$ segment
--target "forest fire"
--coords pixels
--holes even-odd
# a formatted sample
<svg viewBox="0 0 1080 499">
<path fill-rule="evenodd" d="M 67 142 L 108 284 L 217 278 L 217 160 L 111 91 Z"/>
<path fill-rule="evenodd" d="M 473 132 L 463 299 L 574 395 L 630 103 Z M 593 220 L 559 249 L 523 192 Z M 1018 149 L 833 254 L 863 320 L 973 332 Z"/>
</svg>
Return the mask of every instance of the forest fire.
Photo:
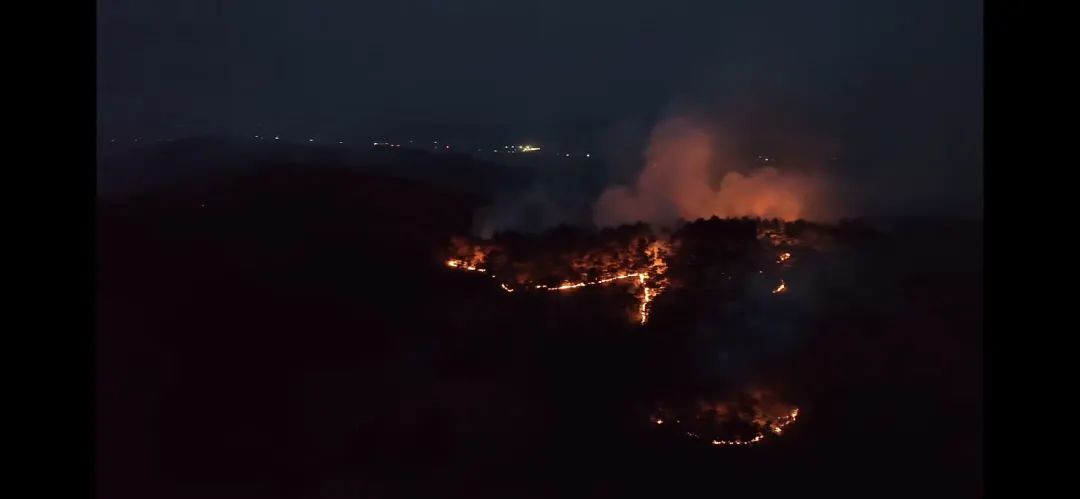
<svg viewBox="0 0 1080 499">
<path fill-rule="evenodd" d="M 738 445 L 750 445 L 758 442 L 764 439 L 764 434 L 758 433 L 752 438 L 748 440 L 712 440 L 710 443 L 717 446 Z"/>
<path fill-rule="evenodd" d="M 731 219 L 692 222 L 676 232 L 664 232 L 658 238 L 648 226 L 634 226 L 600 233 L 555 231 L 538 236 L 512 235 L 477 241 L 455 238 L 446 266 L 456 270 L 476 272 L 489 276 L 507 293 L 569 292 L 580 288 L 621 283 L 630 287 L 637 303 L 633 312 L 634 322 L 644 326 L 650 320 L 656 298 L 669 288 L 694 289 L 700 276 L 722 275 L 727 280 L 742 273 L 745 279 L 759 279 L 765 274 L 779 277 L 775 271 L 768 272 L 757 264 L 772 257 L 781 275 L 790 269 L 794 251 L 815 251 L 795 236 L 799 225 L 758 220 Z M 780 402 L 771 392 L 754 388 L 740 391 L 736 397 L 727 401 L 698 401 L 677 407 L 669 406 L 649 414 L 649 425 L 659 431 L 685 435 L 712 446 L 749 446 L 782 435 L 799 416 L 799 409 Z M 752 266 L 732 267 L 733 255 L 754 255 Z M 787 293 L 790 289 L 785 279 L 770 288 L 771 296 Z M 713 282 L 701 282 L 706 287 Z"/>
<path fill-rule="evenodd" d="M 651 301 L 650 288 L 645 285 L 645 281 L 647 278 L 647 274 L 639 274 L 639 280 L 642 284 L 644 293 L 643 298 L 640 304 L 639 312 L 640 316 L 641 324 L 644 325 L 648 317 L 647 307 Z"/>
<path fill-rule="evenodd" d="M 654 302 L 668 287 L 667 270 L 677 248 L 687 236 L 673 237 L 669 232 L 657 237 L 648 226 L 628 226 L 598 238 L 587 233 L 547 234 L 540 238 L 508 237 L 477 241 L 459 237 L 452 239 L 452 255 L 444 262 L 448 268 L 484 274 L 496 280 L 502 290 L 508 293 L 523 291 L 566 291 L 623 281 L 630 286 L 638 302 L 633 314 L 637 323 L 644 325 L 649 320 Z M 786 233 L 784 223 L 776 221 L 757 221 L 756 238 L 767 247 L 793 246 L 799 242 Z M 787 267 L 793 253 L 782 251 L 776 255 L 776 262 Z M 783 294 L 789 289 L 782 279 L 771 294 Z M 714 222 L 721 231 L 724 224 L 746 224 L 740 220 Z"/>
<path fill-rule="evenodd" d="M 472 242 L 464 238 L 453 238 L 451 258 L 445 260 L 445 265 L 452 269 L 482 273 L 497 280 L 501 289 L 508 293 L 549 291 L 556 292 L 620 282 L 624 282 L 631 286 L 638 302 L 635 312 L 635 319 L 640 325 L 647 323 L 653 302 L 666 287 L 667 260 L 672 252 L 671 243 L 655 237 L 640 235 L 619 240 L 597 242 L 591 241 L 587 246 L 548 248 L 538 252 L 535 246 L 544 246 L 546 239 L 510 248 L 508 244 L 501 244 L 491 241 Z"/>
<path fill-rule="evenodd" d="M 649 313 L 649 305 L 655 298 L 661 287 L 650 287 L 648 283 L 649 274 L 645 272 L 634 272 L 589 281 L 573 282 L 564 282 L 557 286 L 550 286 L 542 284 L 535 284 L 531 289 L 543 291 L 562 291 L 609 283 L 615 281 L 626 279 L 635 279 L 642 290 L 642 294 L 639 300 L 638 313 L 640 317 L 640 324 L 644 325 L 647 321 Z M 486 269 L 469 264 L 461 260 L 455 260 L 451 259 L 446 262 L 447 267 L 461 270 L 487 273 Z M 499 284 L 501 289 L 509 293 L 514 293 L 516 289 L 504 282 Z"/>
<path fill-rule="evenodd" d="M 785 428 L 797 420 L 800 409 L 791 407 L 777 401 L 772 393 L 762 390 L 750 390 L 736 402 L 701 402 L 685 407 L 680 410 L 660 409 L 649 418 L 657 426 L 678 428 L 685 436 L 698 440 L 703 440 L 714 446 L 746 446 L 763 441 L 769 433 L 778 436 L 782 435 Z M 748 428 L 754 435 L 749 438 L 716 438 L 702 436 L 709 434 L 739 432 L 745 432 Z M 687 420 L 687 424 L 682 423 L 683 418 Z M 677 414 L 684 414 L 681 419 Z"/>
<path fill-rule="evenodd" d="M 469 271 L 473 271 L 482 273 L 486 272 L 486 269 L 477 267 L 474 265 L 470 265 L 469 263 L 462 260 L 448 260 L 445 264 L 449 267 Z"/>
</svg>

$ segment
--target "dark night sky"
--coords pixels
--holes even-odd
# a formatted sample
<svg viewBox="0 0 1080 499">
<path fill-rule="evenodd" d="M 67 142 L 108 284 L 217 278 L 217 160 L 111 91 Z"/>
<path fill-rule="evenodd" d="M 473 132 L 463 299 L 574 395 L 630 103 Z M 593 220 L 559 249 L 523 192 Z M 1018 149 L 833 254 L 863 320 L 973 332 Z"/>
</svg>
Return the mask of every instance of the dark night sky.
<svg viewBox="0 0 1080 499">
<path fill-rule="evenodd" d="M 841 140 L 847 153 L 875 160 L 876 169 L 917 169 L 900 180 L 871 175 L 877 183 L 935 184 L 941 190 L 982 183 L 982 3 L 976 0 L 828 0 L 688 1 L 598 0 L 402 0 L 371 2 L 348 0 L 277 1 L 259 0 L 103 0 L 99 1 L 98 50 L 99 130 L 108 136 L 178 136 L 202 133 L 271 133 L 365 137 L 394 126 L 426 124 L 572 131 L 597 136 L 620 121 L 650 120 L 676 102 L 689 102 L 730 114 L 731 109 L 775 121 L 781 118 Z M 928 203 L 935 189 L 923 190 Z M 759 114 L 754 105 L 773 109 Z"/>
</svg>

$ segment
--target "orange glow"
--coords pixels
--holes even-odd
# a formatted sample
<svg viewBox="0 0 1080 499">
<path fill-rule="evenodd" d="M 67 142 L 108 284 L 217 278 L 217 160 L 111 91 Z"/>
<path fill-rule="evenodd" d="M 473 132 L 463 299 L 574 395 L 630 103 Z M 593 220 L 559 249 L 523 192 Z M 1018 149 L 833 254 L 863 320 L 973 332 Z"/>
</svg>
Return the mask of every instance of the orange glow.
<svg viewBox="0 0 1080 499">
<path fill-rule="evenodd" d="M 745 392 L 753 402 L 749 405 L 741 405 L 734 402 L 723 402 L 699 401 L 696 406 L 685 407 L 681 410 L 690 412 L 689 425 L 681 425 L 681 419 L 671 417 L 675 413 L 665 409 L 649 417 L 657 425 L 674 421 L 673 425 L 681 430 L 688 437 L 698 440 L 702 440 L 714 446 L 743 446 L 750 445 L 763 441 L 769 433 L 778 436 L 782 435 L 784 429 L 796 421 L 800 409 L 787 406 L 777 400 L 773 394 L 764 390 L 752 389 Z M 758 429 L 750 439 L 705 437 L 702 430 L 714 424 L 720 424 L 734 421 L 740 421 Z"/>
<path fill-rule="evenodd" d="M 565 261 L 570 273 L 580 275 L 582 279 L 566 279 L 554 286 L 534 283 L 531 269 L 535 268 L 534 264 L 529 262 L 514 263 L 509 266 L 517 275 L 517 284 L 501 281 L 499 285 L 505 292 L 512 293 L 520 288 L 544 291 L 563 291 L 627 280 L 633 288 L 640 289 L 636 313 L 639 324 L 644 324 L 648 321 L 651 304 L 667 285 L 663 275 L 667 269 L 666 257 L 671 253 L 670 244 L 666 241 L 654 241 L 647 244 L 636 240 L 626 247 L 603 247 L 594 252 L 565 255 Z M 462 238 L 453 238 L 455 258 L 448 259 L 445 263 L 448 268 L 483 273 L 497 279 L 495 272 L 489 273 L 488 256 L 495 250 L 495 246 L 474 245 Z M 584 277 L 598 275 L 602 276 L 591 280 Z"/>
<path fill-rule="evenodd" d="M 557 255 L 554 265 L 550 262 L 508 262 L 504 256 L 499 256 L 499 263 L 488 262 L 488 256 L 497 250 L 500 255 L 504 255 L 505 249 L 492 244 L 471 243 L 464 238 L 453 238 L 455 256 L 445 262 L 446 266 L 453 269 L 482 273 L 500 281 L 498 286 L 508 294 L 522 289 L 541 291 L 568 291 L 586 287 L 627 280 L 634 291 L 638 303 L 634 314 L 635 322 L 644 325 L 649 320 L 653 303 L 667 288 L 667 261 L 673 250 L 671 242 L 664 240 L 648 241 L 644 238 L 636 239 L 625 246 L 605 245 L 586 252 L 572 252 Z M 791 243 L 775 230 L 763 227 L 759 231 L 758 238 L 776 246 Z M 787 283 L 782 280 L 771 290 L 771 294 L 782 294 L 788 291 Z M 782 252 L 777 255 L 778 264 L 790 261 L 791 252 Z M 557 285 L 537 283 L 538 280 L 546 281 L 554 277 L 562 277 Z M 500 277 L 513 275 L 513 281 L 503 281 Z M 494 266 L 502 270 L 489 270 Z M 578 276 L 577 280 L 566 276 Z"/>
<path fill-rule="evenodd" d="M 646 284 L 648 273 L 632 273 L 583 282 L 565 282 L 555 287 L 551 287 L 541 284 L 535 285 L 533 289 L 547 291 L 561 291 L 608 283 L 617 280 L 632 278 L 637 278 L 639 283 L 643 288 L 643 296 L 640 300 L 638 310 L 640 317 L 640 324 L 646 324 L 649 313 L 648 306 L 654 300 L 657 292 Z M 458 261 L 451 260 L 446 263 L 448 267 L 457 269 L 484 273 L 487 269 L 467 266 Z M 508 293 L 512 293 L 516 290 L 505 283 L 500 283 L 500 287 Z"/>
<path fill-rule="evenodd" d="M 650 289 L 645 283 L 647 278 L 647 274 L 639 274 L 639 280 L 643 287 L 644 294 L 639 306 L 640 321 L 643 326 L 646 322 L 648 317 L 648 312 L 647 308 L 650 302 L 651 302 Z"/>
<path fill-rule="evenodd" d="M 778 224 L 760 224 L 758 230 L 757 239 L 774 247 L 789 246 L 800 246 L 804 243 L 796 238 L 786 235 L 784 230 L 785 224 L 782 221 Z"/>
<path fill-rule="evenodd" d="M 764 435 L 761 433 L 757 433 L 754 437 L 748 440 L 712 440 L 710 444 L 718 446 L 739 445 L 750 445 L 758 442 L 764 439 Z"/>
<path fill-rule="evenodd" d="M 678 218 L 693 220 L 698 218 L 747 216 L 788 220 L 828 217 L 830 209 L 824 204 L 829 198 L 826 179 L 805 169 L 767 167 L 750 169 L 739 168 L 748 158 L 741 157 L 736 137 L 719 127 L 693 118 L 676 116 L 658 123 L 652 132 L 645 156 L 645 167 L 631 185 L 609 185 L 595 202 L 594 222 L 601 226 L 610 226 L 641 221 L 657 224 L 668 224 Z"/>
<path fill-rule="evenodd" d="M 449 260 L 445 263 L 448 267 L 455 268 L 462 270 L 478 272 L 482 273 L 486 272 L 486 269 L 475 266 L 461 260 Z"/>
</svg>

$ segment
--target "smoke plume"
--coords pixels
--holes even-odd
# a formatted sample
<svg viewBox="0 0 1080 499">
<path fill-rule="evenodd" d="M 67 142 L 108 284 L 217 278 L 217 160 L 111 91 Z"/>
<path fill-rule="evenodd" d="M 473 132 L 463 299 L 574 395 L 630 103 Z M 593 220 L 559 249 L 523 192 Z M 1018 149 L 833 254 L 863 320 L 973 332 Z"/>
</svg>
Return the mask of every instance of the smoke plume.
<svg viewBox="0 0 1080 499">
<path fill-rule="evenodd" d="M 594 221 L 597 225 L 606 226 L 642 221 L 663 225 L 682 219 L 691 220 L 699 218 L 744 216 L 793 220 L 801 218 L 824 219 L 832 216 L 825 202 L 827 185 L 823 176 L 808 169 L 808 165 L 785 164 L 780 167 L 749 167 L 756 157 L 746 157 L 735 137 L 720 127 L 688 117 L 677 116 L 663 121 L 655 127 L 645 154 L 645 166 L 632 186 L 612 185 L 603 191 L 595 204 Z"/>
</svg>

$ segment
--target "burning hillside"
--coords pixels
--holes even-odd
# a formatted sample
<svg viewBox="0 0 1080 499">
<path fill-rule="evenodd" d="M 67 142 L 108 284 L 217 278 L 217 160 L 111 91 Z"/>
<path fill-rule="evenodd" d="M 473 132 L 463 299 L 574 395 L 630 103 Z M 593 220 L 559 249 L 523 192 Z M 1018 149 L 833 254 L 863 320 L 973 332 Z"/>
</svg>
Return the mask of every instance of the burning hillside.
<svg viewBox="0 0 1080 499">
<path fill-rule="evenodd" d="M 516 291 L 535 292 L 560 292 L 591 286 L 614 284 L 628 284 L 638 301 L 636 320 L 641 324 L 647 323 L 650 312 L 650 304 L 667 286 L 666 272 L 667 268 L 666 259 L 672 254 L 671 242 L 650 236 L 630 239 L 625 245 L 613 240 L 594 249 L 565 249 L 532 261 L 522 262 L 508 259 L 506 246 L 486 243 L 471 244 L 461 239 L 453 240 L 453 256 L 445 262 L 451 268 L 482 273 L 500 280 L 499 287 L 510 294 Z"/>
<path fill-rule="evenodd" d="M 562 292 L 591 286 L 627 284 L 638 301 L 635 320 L 641 324 L 648 322 L 654 300 L 673 285 L 669 267 L 676 266 L 676 274 L 688 273 L 699 274 L 715 261 L 744 260 L 747 253 L 766 252 L 781 269 L 790 266 L 793 248 L 803 245 L 802 241 L 786 232 L 784 223 L 776 221 L 740 219 L 718 220 L 692 222 L 673 233 L 654 234 L 651 228 L 643 225 L 629 226 L 592 233 L 563 228 L 532 239 L 518 234 L 501 235 L 489 240 L 471 241 L 465 238 L 454 238 L 445 265 L 449 268 L 483 274 L 495 279 L 504 292 Z M 772 289 L 772 294 L 782 294 L 790 288 L 781 278 Z M 676 287 L 688 284 L 677 280 Z M 685 243 L 688 251 L 680 252 Z M 774 248 L 786 249 L 777 253 Z"/>
<path fill-rule="evenodd" d="M 658 295 L 669 294 L 671 299 L 732 283 L 752 283 L 751 289 L 760 289 L 759 299 L 788 292 L 791 286 L 783 276 L 795 260 L 794 253 L 811 251 L 804 242 L 789 231 L 792 226 L 775 221 L 717 218 L 687 223 L 674 232 L 655 232 L 646 225 L 629 226 L 592 232 L 564 228 L 537 236 L 501 234 L 489 240 L 472 241 L 456 237 L 445 264 L 448 268 L 490 276 L 506 293 L 572 292 L 580 287 L 626 285 L 637 301 L 633 321 L 644 326 L 656 313 L 654 308 Z M 770 391 L 751 389 L 738 393 L 732 401 L 700 400 L 688 405 L 661 403 L 648 416 L 654 425 L 678 429 L 680 434 L 721 446 L 754 444 L 771 435 L 778 435 L 798 417 L 798 408 L 782 403 Z"/>
<path fill-rule="evenodd" d="M 770 391 L 753 388 L 738 394 L 731 400 L 710 400 L 700 399 L 690 403 L 661 405 L 650 414 L 649 421 L 656 427 L 678 432 L 687 437 L 704 441 L 716 446 L 735 446 L 750 445 L 764 440 L 767 435 L 781 436 L 786 427 L 795 422 L 799 414 L 799 409 L 782 402 Z"/>
</svg>

